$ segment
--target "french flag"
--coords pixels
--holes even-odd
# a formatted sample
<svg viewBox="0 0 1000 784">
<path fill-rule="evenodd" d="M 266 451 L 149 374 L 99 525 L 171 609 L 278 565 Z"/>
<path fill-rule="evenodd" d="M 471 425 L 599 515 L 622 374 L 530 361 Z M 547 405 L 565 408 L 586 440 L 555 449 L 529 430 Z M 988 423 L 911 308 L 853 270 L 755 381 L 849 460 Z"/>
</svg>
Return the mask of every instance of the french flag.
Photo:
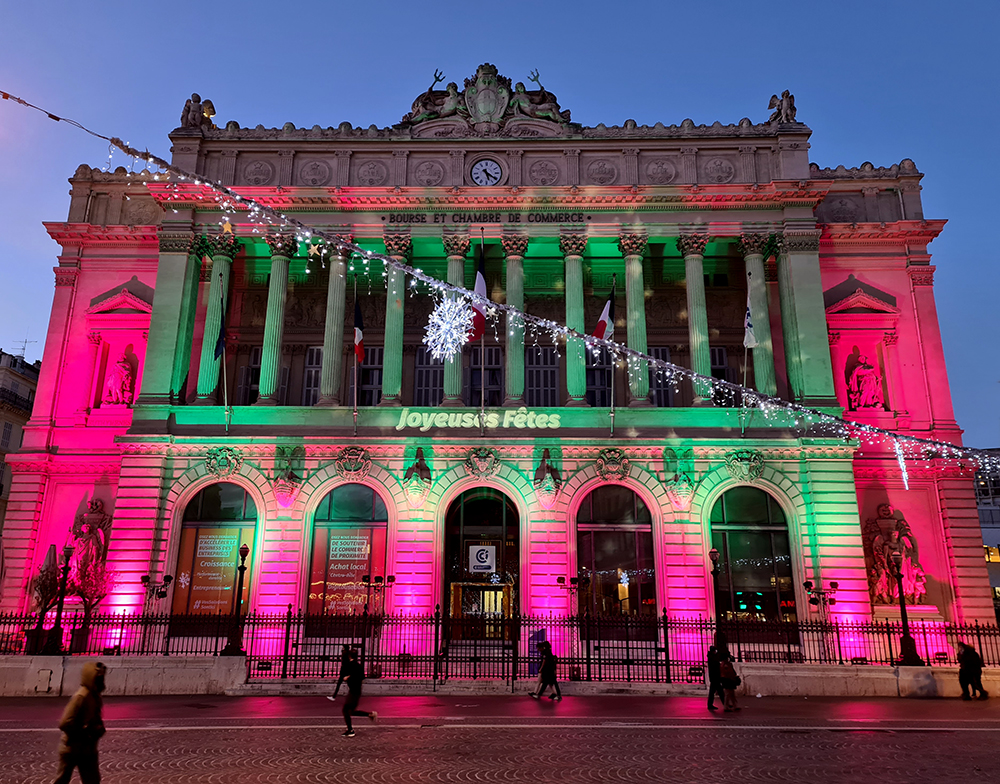
<svg viewBox="0 0 1000 784">
<path fill-rule="evenodd" d="M 615 306 L 615 299 L 616 279 L 613 278 L 613 284 L 611 292 L 602 312 L 596 328 L 592 335 L 596 338 L 606 340 L 613 340 L 614 332 Z"/>
<path fill-rule="evenodd" d="M 354 351 L 358 363 L 363 364 L 364 358 L 363 329 L 363 321 L 359 301 L 355 298 L 354 329 Z"/>
<path fill-rule="evenodd" d="M 472 328 L 469 334 L 468 342 L 473 342 L 482 338 L 485 333 L 486 319 L 486 307 L 485 302 L 473 302 L 472 306 L 474 311 Z M 484 246 L 481 242 L 479 247 L 478 258 L 478 267 L 475 280 L 474 293 L 485 301 L 488 297 L 485 280 L 485 269 Z"/>
</svg>

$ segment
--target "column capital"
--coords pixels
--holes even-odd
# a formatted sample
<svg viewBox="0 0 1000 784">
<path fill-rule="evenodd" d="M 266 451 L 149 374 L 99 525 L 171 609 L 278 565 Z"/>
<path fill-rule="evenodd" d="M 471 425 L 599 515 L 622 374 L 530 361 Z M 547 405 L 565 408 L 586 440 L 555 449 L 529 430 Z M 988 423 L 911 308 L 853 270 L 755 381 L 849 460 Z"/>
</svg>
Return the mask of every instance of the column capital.
<svg viewBox="0 0 1000 784">
<path fill-rule="evenodd" d="M 159 250 L 162 253 L 182 253 L 187 252 L 191 255 L 189 247 L 198 237 L 194 236 L 189 232 L 162 232 L 158 234 Z"/>
<path fill-rule="evenodd" d="M 442 235 L 442 243 L 447 257 L 459 257 L 463 258 L 467 255 L 470 245 L 470 236 L 465 233 L 446 233 Z"/>
<path fill-rule="evenodd" d="M 916 265 L 907 267 L 907 272 L 911 280 L 912 286 L 932 286 L 933 282 L 934 274 L 936 267 L 928 265 Z"/>
<path fill-rule="evenodd" d="M 504 251 L 505 257 L 523 257 L 526 253 L 529 242 L 529 236 L 526 234 L 511 232 L 504 232 L 501 236 L 501 243 Z"/>
<path fill-rule="evenodd" d="M 55 287 L 75 287 L 77 279 L 80 273 L 79 269 L 75 267 L 66 267 L 60 266 L 54 268 L 55 278 Z"/>
<path fill-rule="evenodd" d="M 619 236 L 618 246 L 620 252 L 623 257 L 634 256 L 642 256 L 646 249 L 648 244 L 648 236 L 644 234 L 632 233 L 624 233 Z"/>
<path fill-rule="evenodd" d="M 293 235 L 283 234 L 269 234 L 264 238 L 270 249 L 272 256 L 281 256 L 289 259 L 295 256 L 298 251 L 298 241 Z"/>
<path fill-rule="evenodd" d="M 240 244 L 234 234 L 228 232 L 217 236 L 206 238 L 207 246 L 210 255 L 214 258 L 218 256 L 228 257 L 231 261 L 239 254 Z"/>
<path fill-rule="evenodd" d="M 703 256 L 706 245 L 711 237 L 707 234 L 682 234 L 677 239 L 677 246 L 683 257 L 694 256 Z"/>
<path fill-rule="evenodd" d="M 786 231 L 781 234 L 776 235 L 776 242 L 781 253 L 800 252 L 818 252 L 821 230 L 806 230 L 804 231 Z"/>
<path fill-rule="evenodd" d="M 93 345 L 100 345 L 102 341 L 102 336 L 101 332 L 97 331 L 93 331 L 88 333 L 88 341 Z"/>
<path fill-rule="evenodd" d="M 412 239 L 409 232 L 385 232 L 383 236 L 383 241 L 385 245 L 387 254 L 393 257 L 400 258 L 407 258 L 410 254 L 412 250 Z"/>
<path fill-rule="evenodd" d="M 764 256 L 768 247 L 770 240 L 770 236 L 765 234 L 757 233 L 742 233 L 737 244 L 738 251 L 745 257 L 755 255 Z"/>
<path fill-rule="evenodd" d="M 581 233 L 573 233 L 571 234 L 561 234 L 559 243 L 562 254 L 567 257 L 572 256 L 582 256 L 586 249 L 588 239 L 586 235 Z"/>
</svg>

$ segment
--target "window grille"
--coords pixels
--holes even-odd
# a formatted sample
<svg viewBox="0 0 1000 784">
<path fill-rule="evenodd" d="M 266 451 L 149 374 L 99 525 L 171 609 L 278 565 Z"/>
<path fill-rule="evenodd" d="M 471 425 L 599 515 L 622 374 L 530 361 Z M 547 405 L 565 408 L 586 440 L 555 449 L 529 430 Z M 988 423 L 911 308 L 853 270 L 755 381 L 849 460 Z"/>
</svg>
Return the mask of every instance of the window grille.
<svg viewBox="0 0 1000 784">
<path fill-rule="evenodd" d="M 416 352 L 414 380 L 414 406 L 437 406 L 442 403 L 444 394 L 443 389 L 444 362 L 433 358 L 429 350 L 425 347 L 419 347 Z"/>
<path fill-rule="evenodd" d="M 559 360 L 555 347 L 528 346 L 525 350 L 525 404 L 530 407 L 554 407 L 560 405 Z"/>
<path fill-rule="evenodd" d="M 9 449 L 13 426 L 12 423 L 6 422 L 3 425 L 2 437 L 0 437 L 0 448 L 5 449 Z"/>
<path fill-rule="evenodd" d="M 674 403 L 674 385 L 669 375 L 657 367 L 650 366 L 649 372 L 650 380 L 650 388 L 653 404 L 657 407 L 672 407 Z M 669 362 L 671 357 L 669 347 L 665 346 L 650 347 L 649 352 L 651 356 L 658 360 Z"/>
<path fill-rule="evenodd" d="M 503 354 L 500 346 L 487 346 L 485 354 L 485 372 L 486 376 L 485 395 L 485 405 L 490 406 L 501 406 L 504 401 L 505 393 L 503 377 Z M 466 401 L 467 406 L 479 407 L 481 399 L 481 377 L 483 369 L 480 359 L 480 347 L 476 346 L 472 350 L 470 356 L 470 363 L 467 374 L 468 382 L 465 386 L 467 394 Z"/>
<path fill-rule="evenodd" d="M 302 406 L 312 406 L 319 400 L 322 365 L 322 347 L 308 347 L 306 351 L 303 381 Z"/>
<path fill-rule="evenodd" d="M 357 372 L 359 385 L 358 406 L 377 406 L 381 400 L 383 351 L 383 347 L 365 347 L 365 361 L 357 365 Z M 348 398 L 346 402 L 348 406 L 354 406 L 354 362 L 351 361 L 348 371 Z"/>
<path fill-rule="evenodd" d="M 611 407 L 611 387 L 613 380 L 613 366 L 610 352 L 602 347 L 596 351 L 586 350 L 586 400 L 592 407 Z"/>
</svg>

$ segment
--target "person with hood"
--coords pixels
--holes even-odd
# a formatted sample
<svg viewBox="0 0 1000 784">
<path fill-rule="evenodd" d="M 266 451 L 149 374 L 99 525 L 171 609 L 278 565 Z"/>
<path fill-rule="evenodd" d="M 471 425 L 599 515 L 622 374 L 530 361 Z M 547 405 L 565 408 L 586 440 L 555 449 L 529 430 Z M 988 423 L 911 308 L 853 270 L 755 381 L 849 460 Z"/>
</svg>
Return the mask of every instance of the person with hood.
<svg viewBox="0 0 1000 784">
<path fill-rule="evenodd" d="M 708 684 L 709 692 L 708 690 L 707 706 L 708 710 L 717 710 L 714 701 L 716 694 L 719 696 L 720 701 L 725 705 L 725 694 L 721 682 L 721 655 L 719 649 L 715 644 L 709 647 L 707 655 Z"/>
<path fill-rule="evenodd" d="M 59 769 L 55 784 L 69 784 L 74 768 L 78 770 L 82 784 L 99 784 L 98 742 L 106 731 L 102 718 L 102 702 L 101 693 L 104 689 L 107 669 L 101 662 L 89 662 L 82 667 L 81 686 L 71 698 L 63 714 L 58 728 L 63 732 L 59 749 Z"/>
<path fill-rule="evenodd" d="M 370 719 L 373 723 L 377 722 L 377 712 L 369 712 L 357 710 L 361 698 L 364 675 L 364 670 L 359 660 L 357 650 L 352 648 L 349 652 L 346 670 L 346 681 L 348 689 L 348 695 L 345 701 L 342 711 L 346 724 L 345 737 L 354 737 L 355 733 L 352 724 L 352 717 L 364 716 Z"/>
<path fill-rule="evenodd" d="M 973 647 L 963 642 L 957 642 L 959 669 L 959 677 L 963 700 L 971 700 L 978 695 L 978 699 L 983 700 L 988 699 L 988 694 L 982 685 L 982 673 L 984 666 L 983 660 Z"/>
</svg>

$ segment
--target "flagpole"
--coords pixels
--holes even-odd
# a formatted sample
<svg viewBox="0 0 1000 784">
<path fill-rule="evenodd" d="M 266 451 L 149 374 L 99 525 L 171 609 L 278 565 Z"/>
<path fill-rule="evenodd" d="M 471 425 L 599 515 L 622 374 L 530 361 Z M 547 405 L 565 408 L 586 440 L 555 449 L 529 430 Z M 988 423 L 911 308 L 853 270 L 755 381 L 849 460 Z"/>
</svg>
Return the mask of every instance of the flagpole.
<svg viewBox="0 0 1000 784">
<path fill-rule="evenodd" d="M 612 368 L 611 386 L 610 427 L 610 437 L 614 437 L 615 409 L 615 394 L 616 378 L 617 356 L 616 352 L 611 352 Z M 616 290 L 616 274 L 613 273 L 612 298 L 614 298 Z M 612 333 L 613 331 L 613 323 L 612 326 Z"/>
<path fill-rule="evenodd" d="M 481 410 L 480 414 L 481 432 L 481 437 L 485 435 L 485 423 L 486 419 L 485 412 L 485 323 L 483 333 L 480 338 L 481 370 Z M 480 257 L 485 264 L 484 255 L 484 240 L 485 228 L 481 226 L 481 240 Z M 484 311 L 484 322 L 485 320 L 485 306 L 483 303 Z"/>
<path fill-rule="evenodd" d="M 225 431 L 228 436 L 229 431 L 230 417 L 231 412 L 228 403 L 228 386 L 227 371 L 226 342 L 223 338 L 222 349 L 222 364 L 221 368 L 223 380 L 224 404 L 224 411 Z M 223 276 L 221 272 L 219 273 L 220 285 L 220 291 L 221 315 L 224 323 L 226 317 L 223 290 Z"/>
<path fill-rule="evenodd" d="M 740 415 L 741 433 L 741 438 L 745 436 L 747 421 L 748 417 L 746 403 L 746 396 L 741 389 L 741 411 Z M 749 346 L 747 342 L 746 331 L 746 322 L 745 324 L 744 349 L 743 382 L 742 386 L 745 391 L 746 388 Z M 747 271 L 748 296 L 747 307 L 749 315 L 749 319 L 752 325 L 752 313 L 750 310 L 750 287 L 752 283 L 752 271 Z M 747 319 L 745 316 L 745 323 Z"/>
<path fill-rule="evenodd" d="M 358 363 L 356 341 L 356 336 L 355 334 L 353 351 L 354 359 L 353 377 L 354 383 L 353 419 L 354 425 L 354 436 L 357 437 L 358 425 Z M 354 297 L 355 305 L 357 308 L 357 273 L 355 273 L 354 280 Z"/>
</svg>

